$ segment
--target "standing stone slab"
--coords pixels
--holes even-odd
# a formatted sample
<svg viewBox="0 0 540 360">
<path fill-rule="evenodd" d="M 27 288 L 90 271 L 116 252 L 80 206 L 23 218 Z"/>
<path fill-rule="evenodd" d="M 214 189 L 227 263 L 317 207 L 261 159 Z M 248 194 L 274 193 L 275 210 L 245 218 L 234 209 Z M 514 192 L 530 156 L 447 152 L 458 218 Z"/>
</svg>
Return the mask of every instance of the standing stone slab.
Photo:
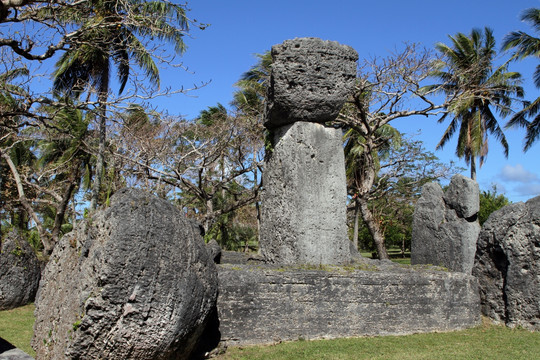
<svg viewBox="0 0 540 360">
<path fill-rule="evenodd" d="M 473 274 L 478 277 L 483 314 L 496 321 L 504 323 L 511 327 L 520 326 L 533 330 L 540 330 L 540 196 L 529 200 L 525 203 L 520 202 L 506 206 L 492 214 L 484 224 L 478 240 L 477 249 Z"/>
<path fill-rule="evenodd" d="M 34 301 L 38 288 L 41 274 L 41 270 L 39 262 L 33 250 L 26 240 L 21 237 L 17 232 L 10 232 L 1 244 L 0 249 L 0 310 L 6 310 L 22 306 Z"/>
<path fill-rule="evenodd" d="M 272 71 L 267 103 L 266 126 L 273 135 L 273 151 L 263 173 L 263 182 L 260 249 L 267 261 L 275 263 L 343 264 L 351 260 L 346 224 L 346 199 L 345 170 L 341 130 L 324 126 L 325 122 L 334 121 L 354 86 L 358 54 L 351 48 L 338 43 L 314 38 L 300 38 L 286 41 L 272 48 Z"/>
<path fill-rule="evenodd" d="M 217 275 L 215 266 L 206 251 L 200 234 L 178 209 L 165 200 L 135 189 L 123 189 L 111 197 L 111 207 L 96 213 L 63 238 L 56 246 L 43 275 L 36 304 L 36 319 L 32 344 L 38 359 L 185 359 L 189 357 L 209 317 L 215 309 L 217 294 Z"/>
<path fill-rule="evenodd" d="M 422 195 L 416 204 L 413 219 L 413 227 L 411 251 L 411 264 L 430 264 L 447 267 L 450 271 L 457 271 L 470 274 L 473 266 L 477 240 L 480 230 L 480 226 L 477 220 L 477 214 L 479 210 L 479 191 L 477 183 L 461 175 L 455 175 L 452 179 L 448 189 L 444 193 L 439 184 L 431 183 L 424 186 L 422 190 Z"/>
<path fill-rule="evenodd" d="M 261 233 L 260 247 L 262 255 L 270 262 L 288 264 L 300 263 L 317 264 L 338 264 L 350 262 L 350 252 L 346 224 L 346 184 L 341 130 L 327 127 L 320 124 L 304 122 L 297 122 L 291 125 L 279 128 L 275 132 L 275 146 L 271 159 L 267 162 L 263 178 L 264 190 L 262 194 Z"/>
<path fill-rule="evenodd" d="M 352 91 L 356 77 L 358 55 L 356 51 L 350 47 L 333 41 L 326 41 L 316 38 L 296 38 L 272 47 L 272 62 L 271 85 L 268 92 L 267 120 L 265 124 L 266 128 L 274 128 L 292 123 L 296 121 L 307 121 L 321 123 L 334 120 Z"/>
</svg>

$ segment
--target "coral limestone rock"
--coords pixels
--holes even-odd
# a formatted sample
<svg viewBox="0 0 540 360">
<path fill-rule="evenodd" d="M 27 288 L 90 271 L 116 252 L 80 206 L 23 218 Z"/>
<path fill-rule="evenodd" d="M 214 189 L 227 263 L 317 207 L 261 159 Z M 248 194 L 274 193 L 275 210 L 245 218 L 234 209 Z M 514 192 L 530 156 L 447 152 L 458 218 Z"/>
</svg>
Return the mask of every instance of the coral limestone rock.
<svg viewBox="0 0 540 360">
<path fill-rule="evenodd" d="M 125 189 L 116 193 L 111 199 L 111 206 L 86 220 L 58 243 L 45 270 L 37 298 L 33 345 L 38 359 L 184 359 L 190 356 L 210 314 L 214 311 L 217 294 L 217 271 L 206 251 L 204 241 L 184 215 L 168 202 L 139 190 Z"/>
<path fill-rule="evenodd" d="M 285 41 L 281 44 L 272 47 L 272 67 L 271 84 L 268 95 L 267 119 L 265 125 L 269 128 L 274 128 L 298 121 L 305 121 L 321 123 L 334 120 L 352 91 L 356 77 L 356 70 L 358 55 L 356 51 L 350 47 L 331 41 L 326 41 L 316 38 L 298 38 Z"/>
<path fill-rule="evenodd" d="M 473 274 L 478 277 L 483 314 L 497 321 L 505 323 L 510 326 L 521 326 L 533 330 L 540 330 L 540 196 L 529 200 L 525 203 L 517 203 L 506 206 L 491 214 L 485 223 L 479 236 Z"/>
<path fill-rule="evenodd" d="M 40 280 L 41 271 L 39 262 L 31 246 L 17 232 L 10 232 L 3 241 L 0 247 L 0 310 L 10 309 L 25 305 L 34 301 Z"/>
</svg>

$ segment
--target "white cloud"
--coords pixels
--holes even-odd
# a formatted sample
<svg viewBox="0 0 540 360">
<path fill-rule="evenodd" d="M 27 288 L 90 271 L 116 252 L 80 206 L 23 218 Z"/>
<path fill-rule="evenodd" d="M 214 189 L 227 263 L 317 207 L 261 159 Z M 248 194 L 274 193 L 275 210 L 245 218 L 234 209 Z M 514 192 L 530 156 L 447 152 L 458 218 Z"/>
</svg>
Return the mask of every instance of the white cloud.
<svg viewBox="0 0 540 360">
<path fill-rule="evenodd" d="M 539 195 L 540 195 L 540 184 L 524 184 L 515 188 L 515 191 L 521 196 L 533 197 Z"/>
<path fill-rule="evenodd" d="M 523 183 L 529 183 L 534 182 L 539 180 L 538 175 L 531 172 L 525 169 L 521 164 L 517 164 L 517 165 L 513 167 L 510 165 L 506 165 L 501 171 L 501 178 L 506 181 L 518 182 Z"/>
</svg>

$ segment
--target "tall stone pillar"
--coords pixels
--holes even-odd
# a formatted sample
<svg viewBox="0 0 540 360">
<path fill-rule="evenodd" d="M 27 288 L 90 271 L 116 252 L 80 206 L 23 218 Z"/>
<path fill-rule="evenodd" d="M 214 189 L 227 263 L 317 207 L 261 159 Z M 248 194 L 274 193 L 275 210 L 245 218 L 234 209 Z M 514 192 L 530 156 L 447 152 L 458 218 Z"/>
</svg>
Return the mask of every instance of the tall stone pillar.
<svg viewBox="0 0 540 360">
<path fill-rule="evenodd" d="M 333 42 L 312 38 L 300 38 L 286 41 L 272 48 L 273 63 L 265 126 L 270 130 L 273 136 L 273 151 L 265 166 L 263 182 L 260 249 L 267 261 L 284 264 L 341 264 L 350 262 L 351 256 L 346 224 L 346 183 L 342 136 L 342 130 L 324 126 L 327 122 L 335 120 L 354 85 L 358 55 L 352 48 Z"/>
</svg>

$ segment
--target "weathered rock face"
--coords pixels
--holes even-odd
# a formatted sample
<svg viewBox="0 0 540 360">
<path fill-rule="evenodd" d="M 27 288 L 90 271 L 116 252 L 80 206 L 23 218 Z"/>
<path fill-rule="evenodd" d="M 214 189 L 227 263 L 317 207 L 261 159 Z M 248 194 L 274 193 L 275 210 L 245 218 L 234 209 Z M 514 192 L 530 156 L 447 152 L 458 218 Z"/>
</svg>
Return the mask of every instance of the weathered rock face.
<svg viewBox="0 0 540 360">
<path fill-rule="evenodd" d="M 214 262 L 214 263 L 219 264 L 221 260 L 222 250 L 219 244 L 218 244 L 216 240 L 212 240 L 206 244 L 206 248 L 208 253 L 210 257 Z"/>
<path fill-rule="evenodd" d="M 111 206 L 85 221 L 58 243 L 44 272 L 36 304 L 36 320 L 32 344 L 39 359 L 185 359 L 190 355 L 210 313 L 214 310 L 217 293 L 217 277 L 215 265 L 206 252 L 203 240 L 191 223 L 173 206 L 166 201 L 138 190 L 123 189 L 111 197 Z"/>
<path fill-rule="evenodd" d="M 434 183 L 424 185 L 422 195 L 416 205 L 413 220 L 413 227 L 411 251 L 411 264 L 430 264 L 443 266 L 452 271 L 457 271 L 470 274 L 472 270 L 476 248 L 476 243 L 480 230 L 480 226 L 477 220 L 477 214 L 479 210 L 479 189 L 477 183 L 461 175 L 454 175 L 445 194 L 439 185 Z"/>
<path fill-rule="evenodd" d="M 274 268 L 257 265 L 219 265 L 219 293 L 218 304 L 222 342 L 232 345 L 268 344 L 287 340 L 333 338 L 373 335 L 407 334 L 420 332 L 457 330 L 478 325 L 480 318 L 480 305 L 476 278 L 471 275 L 453 272 L 398 267 L 381 269 L 374 265 L 368 266 L 369 270 L 338 269 L 309 270 L 291 267 Z"/>
<path fill-rule="evenodd" d="M 540 330 L 540 196 L 523 203 L 517 203 L 509 205 L 493 213 L 484 224 L 478 240 L 473 274 L 478 277 L 483 314 L 497 321 L 503 322 L 510 326 L 521 326 L 534 330 Z"/>
<path fill-rule="evenodd" d="M 296 38 L 272 47 L 272 65 L 271 86 L 268 93 L 268 101 L 266 127 L 274 128 L 298 121 L 307 121 L 321 123 L 334 120 L 337 116 L 347 98 L 352 90 L 356 76 L 356 62 L 358 58 L 357 52 L 350 47 L 331 41 L 326 41 L 316 38 Z"/>
<path fill-rule="evenodd" d="M 38 289 L 41 271 L 39 262 L 32 248 L 20 235 L 15 232 L 11 232 L 6 237 L 2 243 L 0 249 L 0 310 L 5 310 L 14 308 L 28 304 L 34 300 Z"/>
<path fill-rule="evenodd" d="M 262 194 L 261 221 L 261 236 L 260 247 L 262 255 L 270 262 L 288 264 L 300 263 L 317 264 L 338 264 L 350 262 L 350 251 L 346 225 L 346 196 L 344 159 L 341 130 L 327 127 L 320 124 L 304 122 L 298 122 L 275 130 L 275 146 L 271 159 L 266 163 L 263 178 L 264 189 Z"/>
<path fill-rule="evenodd" d="M 272 130 L 274 147 L 270 160 L 266 163 L 263 182 L 260 250 L 267 261 L 275 263 L 341 264 L 349 262 L 351 258 L 346 226 L 346 201 L 345 170 L 341 130 L 327 127 L 321 124 L 335 119 L 353 88 L 355 79 L 357 54 L 352 48 L 333 42 L 312 38 L 302 38 L 287 41 L 272 48 L 273 65 L 268 99 L 266 127 Z"/>
</svg>

